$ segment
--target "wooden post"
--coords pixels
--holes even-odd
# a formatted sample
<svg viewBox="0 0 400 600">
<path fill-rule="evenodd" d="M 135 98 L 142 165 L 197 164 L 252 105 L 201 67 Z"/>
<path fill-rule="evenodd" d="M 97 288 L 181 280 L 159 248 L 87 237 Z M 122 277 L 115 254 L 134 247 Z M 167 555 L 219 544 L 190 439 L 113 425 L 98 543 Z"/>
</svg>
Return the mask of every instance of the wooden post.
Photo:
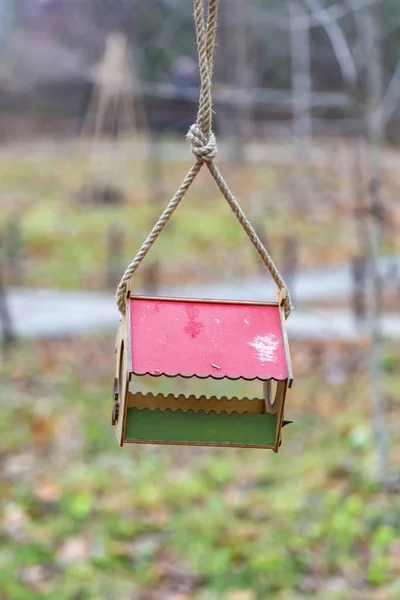
<svg viewBox="0 0 400 600">
<path fill-rule="evenodd" d="M 120 279 L 121 272 L 123 271 L 123 259 L 124 233 L 123 229 L 115 225 L 111 225 L 108 231 L 108 238 L 107 259 L 106 263 L 107 267 L 106 276 L 106 284 L 108 289 L 114 289 L 117 285 Z"/>
<path fill-rule="evenodd" d="M 220 9 L 223 16 L 225 21 L 226 46 L 227 48 L 226 57 L 228 64 L 224 68 L 225 72 L 231 73 L 235 86 L 240 92 L 241 97 L 235 106 L 228 105 L 218 116 L 218 123 L 233 140 L 228 158 L 233 164 L 242 162 L 246 159 L 245 145 L 252 133 L 254 119 L 252 101 L 250 90 L 255 88 L 255 76 L 254 67 L 251 63 L 251 56 L 250 47 L 253 42 L 248 25 L 248 16 L 246 8 L 246 3 L 241 0 L 233 0 Z"/>
<path fill-rule="evenodd" d="M 8 347 L 16 341 L 16 335 L 14 331 L 11 315 L 8 306 L 6 298 L 6 288 L 3 273 L 3 261 L 0 254 L 0 321 L 2 332 L 2 342 L 4 347 Z"/>
<path fill-rule="evenodd" d="M 365 256 L 355 256 L 352 261 L 352 265 L 353 297 L 353 312 L 356 323 L 358 326 L 362 326 L 366 323 L 367 309 L 367 261 Z"/>
<path fill-rule="evenodd" d="M 144 279 L 143 283 L 144 291 L 146 295 L 152 295 L 152 296 L 157 294 L 160 286 L 160 265 L 158 261 L 153 262 L 148 264 L 144 271 L 143 279 Z"/>
<path fill-rule="evenodd" d="M 295 295 L 294 290 L 295 284 L 295 280 L 298 268 L 298 264 L 299 246 L 297 237 L 293 234 L 287 234 L 283 240 L 282 265 L 283 276 L 290 291 L 293 302 Z"/>
<path fill-rule="evenodd" d="M 16 286 L 21 286 L 23 283 L 23 276 L 21 264 L 21 246 L 22 248 L 21 222 L 20 215 L 16 213 L 12 213 L 7 220 L 4 243 L 5 251 L 6 268 L 9 284 Z"/>
<path fill-rule="evenodd" d="M 255 80 L 254 68 L 251 64 L 250 44 L 252 40 L 248 26 L 248 14 L 246 8 L 246 4 L 241 0 L 235 0 L 234 4 L 235 24 L 236 32 L 232 32 L 235 41 L 236 55 L 235 65 L 236 75 L 236 82 L 241 91 L 245 91 L 255 87 Z M 249 95 L 247 95 L 243 103 L 239 102 L 237 109 L 237 135 L 239 144 L 235 146 L 237 153 L 236 159 L 242 163 L 245 159 L 245 145 L 253 133 L 252 128 L 254 117 Z"/>
</svg>

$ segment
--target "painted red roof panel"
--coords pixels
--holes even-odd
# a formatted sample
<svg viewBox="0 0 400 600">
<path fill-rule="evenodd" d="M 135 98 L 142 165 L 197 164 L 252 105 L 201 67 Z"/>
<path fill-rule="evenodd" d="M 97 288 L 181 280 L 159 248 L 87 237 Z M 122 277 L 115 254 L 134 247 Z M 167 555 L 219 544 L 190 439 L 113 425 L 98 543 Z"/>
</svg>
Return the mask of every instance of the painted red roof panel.
<svg viewBox="0 0 400 600">
<path fill-rule="evenodd" d="M 240 303 L 224 303 L 162 299 L 145 299 L 132 297 L 130 303 L 132 351 L 132 371 L 139 376 L 145 374 L 190 377 L 194 376 L 219 378 L 270 379 L 282 380 L 288 377 L 280 316 L 278 306 Z"/>
</svg>

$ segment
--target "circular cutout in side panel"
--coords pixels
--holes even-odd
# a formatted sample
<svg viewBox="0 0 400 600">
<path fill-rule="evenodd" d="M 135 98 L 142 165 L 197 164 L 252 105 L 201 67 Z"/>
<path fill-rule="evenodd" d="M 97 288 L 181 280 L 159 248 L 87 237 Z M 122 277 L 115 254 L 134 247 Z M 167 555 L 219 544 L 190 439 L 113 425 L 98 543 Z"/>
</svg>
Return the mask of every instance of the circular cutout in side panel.
<svg viewBox="0 0 400 600">
<path fill-rule="evenodd" d="M 275 402 L 277 393 L 278 383 L 273 379 L 271 379 L 266 382 L 267 386 L 267 399 L 271 407 L 272 406 L 273 406 Z"/>
</svg>

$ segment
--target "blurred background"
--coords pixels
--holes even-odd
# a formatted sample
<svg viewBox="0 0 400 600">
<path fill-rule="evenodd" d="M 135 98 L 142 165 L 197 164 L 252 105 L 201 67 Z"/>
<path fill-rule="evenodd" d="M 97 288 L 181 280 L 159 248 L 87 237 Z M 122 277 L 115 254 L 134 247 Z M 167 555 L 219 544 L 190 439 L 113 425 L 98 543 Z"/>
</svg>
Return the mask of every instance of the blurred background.
<svg viewBox="0 0 400 600">
<path fill-rule="evenodd" d="M 0 311 L 1 333 L 0 600 L 215 600 L 304 600 L 315 596 L 328 600 L 398 600 L 400 596 L 400 310 L 400 6 L 398 0 L 221 0 L 214 83 L 214 128 L 218 138 L 218 164 L 237 198 L 287 280 L 296 307 L 288 322 L 295 383 L 287 399 L 286 417 L 295 422 L 284 430 L 280 454 L 260 450 L 154 447 L 118 448 L 111 423 L 114 344 L 118 315 L 113 293 L 126 267 L 194 161 L 184 135 L 196 117 L 199 81 L 191 0 L 0 0 Z M 133 289 L 151 294 L 274 301 L 274 286 L 208 173 L 204 169 L 133 280 Z"/>
</svg>

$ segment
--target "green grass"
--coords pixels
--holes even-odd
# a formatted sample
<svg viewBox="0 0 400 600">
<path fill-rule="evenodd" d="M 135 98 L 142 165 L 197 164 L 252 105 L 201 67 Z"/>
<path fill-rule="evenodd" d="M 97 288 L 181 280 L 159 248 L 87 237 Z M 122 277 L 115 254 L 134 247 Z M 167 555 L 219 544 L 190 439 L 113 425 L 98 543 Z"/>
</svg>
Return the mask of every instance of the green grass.
<svg viewBox="0 0 400 600">
<path fill-rule="evenodd" d="M 347 600 L 351 598 L 396 600 L 399 596 L 399 551 L 400 503 L 398 495 L 380 491 L 372 476 L 373 448 L 367 413 L 367 382 L 362 374 L 354 373 L 334 391 L 321 379 L 316 399 L 309 399 L 320 375 L 302 375 L 289 395 L 287 416 L 296 422 L 284 430 L 283 446 L 277 456 L 272 451 L 138 446 L 119 448 L 110 424 L 113 344 L 110 338 L 88 338 L 75 341 L 24 343 L 5 365 L 1 386 L 2 414 L 0 433 L 2 441 L 0 587 L 2 600 L 62 599 L 180 598 L 195 599 L 264 599 L 304 600 L 315 597 Z M 398 432 L 399 407 L 391 402 L 392 464 L 397 465 L 400 443 Z M 387 356 L 385 377 L 388 398 L 395 398 L 400 376 Z M 303 346 L 294 348 L 294 359 L 309 350 Z"/>
<path fill-rule="evenodd" d="M 162 191 L 155 202 L 151 200 L 149 168 L 145 157 L 131 158 L 129 149 L 116 148 L 103 155 L 78 144 L 57 153 L 35 151 L 34 145 L 22 155 L 4 155 L 0 157 L 0 228 L 6 227 L 11 213 L 19 213 L 21 221 L 25 280 L 26 285 L 65 288 L 104 287 L 110 227 L 118 227 L 124 239 L 119 268 L 121 273 L 137 251 L 160 214 L 180 184 L 189 166 L 189 152 L 187 163 L 173 162 L 165 151 L 162 166 Z M 204 171 L 199 177 L 150 253 L 149 260 L 161 262 L 163 282 L 176 283 L 261 273 L 259 260 L 208 173 Z M 342 216 L 331 212 L 315 194 L 309 198 L 310 215 L 300 215 L 296 208 L 298 191 L 296 179 L 287 167 L 274 167 L 266 165 L 251 165 L 236 167 L 221 165 L 222 170 L 243 208 L 267 242 L 270 251 L 278 263 L 282 262 L 282 239 L 290 232 L 298 237 L 300 252 L 299 259 L 302 264 L 321 264 L 346 258 L 352 250 L 352 238 Z M 85 186 L 99 178 L 120 189 L 124 196 L 123 204 L 116 207 L 92 206 L 81 202 L 80 194 Z M 318 189 L 318 169 L 310 177 L 310 188 Z M 332 179 L 333 193 L 336 189 L 336 181 Z"/>
</svg>

